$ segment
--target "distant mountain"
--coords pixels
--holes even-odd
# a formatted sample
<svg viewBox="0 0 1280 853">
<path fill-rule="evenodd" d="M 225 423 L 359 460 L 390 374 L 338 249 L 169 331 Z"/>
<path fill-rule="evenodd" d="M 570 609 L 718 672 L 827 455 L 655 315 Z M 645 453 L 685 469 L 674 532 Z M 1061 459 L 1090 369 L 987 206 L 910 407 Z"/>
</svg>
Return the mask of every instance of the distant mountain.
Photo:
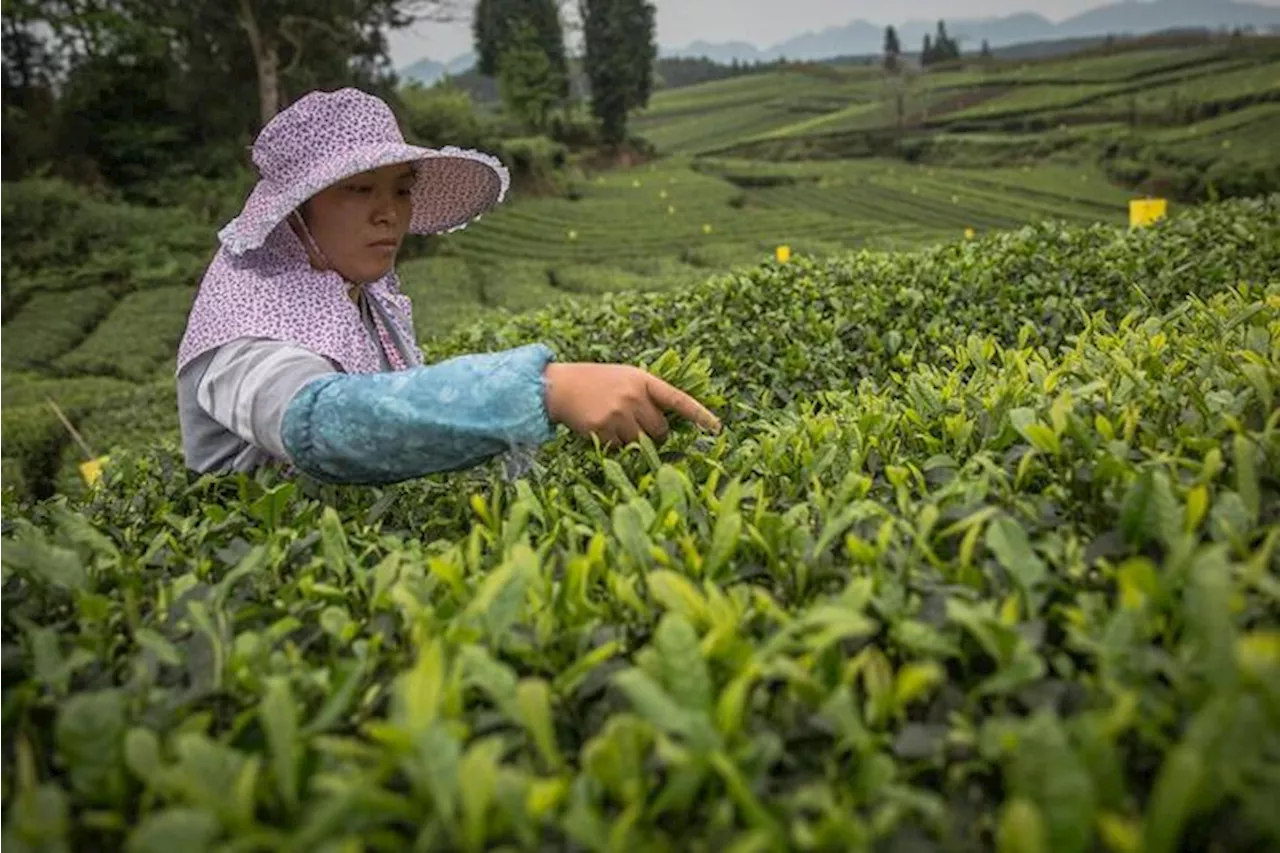
<svg viewBox="0 0 1280 853">
<path fill-rule="evenodd" d="M 958 39 L 963 50 L 974 52 L 985 38 L 993 48 L 1023 43 L 1117 35 L 1140 35 L 1171 29 L 1186 29 L 1251 27 L 1263 31 L 1280 28 L 1280 7 L 1235 0 L 1122 0 L 1083 13 L 1056 24 L 1039 14 L 1023 13 L 994 18 L 944 19 L 950 36 Z M 679 57 L 706 56 L 720 62 L 766 62 L 784 58 L 795 60 L 819 60 L 842 56 L 879 54 L 883 48 L 884 26 L 860 19 L 842 26 L 806 33 L 763 49 L 743 42 L 724 43 L 696 42 L 685 47 L 660 49 L 660 56 Z M 937 21 L 911 20 L 896 26 L 904 52 L 918 52 L 925 34 L 935 33 Z"/>
<path fill-rule="evenodd" d="M 659 57 L 679 57 L 698 58 L 705 57 L 719 63 L 730 64 L 735 57 L 741 61 L 750 61 L 749 57 L 753 59 L 758 57 L 761 52 L 755 45 L 740 41 L 720 43 L 712 43 L 704 41 L 695 41 L 681 50 L 675 52 L 659 47 Z"/>
<path fill-rule="evenodd" d="M 398 71 L 398 75 L 403 81 L 414 80 L 428 86 L 432 85 L 447 75 L 456 76 L 466 73 L 475 65 L 476 57 L 474 53 L 468 51 L 444 64 L 427 58 L 422 59 Z"/>
</svg>

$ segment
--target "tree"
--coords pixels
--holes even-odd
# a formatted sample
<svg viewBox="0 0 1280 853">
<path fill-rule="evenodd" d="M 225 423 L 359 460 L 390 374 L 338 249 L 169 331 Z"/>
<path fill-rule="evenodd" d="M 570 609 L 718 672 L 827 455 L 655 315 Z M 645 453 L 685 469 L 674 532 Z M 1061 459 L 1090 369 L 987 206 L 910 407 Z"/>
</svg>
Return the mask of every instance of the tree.
<svg viewBox="0 0 1280 853">
<path fill-rule="evenodd" d="M 582 21 L 585 46 L 583 65 L 590 84 L 592 111 L 601 124 L 602 137 L 607 144 L 617 145 L 626 138 L 627 117 L 630 110 L 647 105 L 652 88 L 653 65 L 657 54 L 655 38 L 655 6 L 647 0 L 580 0 L 580 14 Z"/>
<path fill-rule="evenodd" d="M 453 16 L 447 11 L 446 0 L 316 0 L 306 14 L 297 13 L 298 4 L 289 0 L 237 0 L 235 16 L 250 44 L 256 73 L 261 124 L 266 124 L 284 105 L 282 79 L 297 69 L 310 49 L 323 48 L 337 52 L 347 60 L 359 52 L 385 55 L 385 31 L 404 27 L 416 20 L 451 21 Z"/>
<path fill-rule="evenodd" d="M 527 127 L 537 134 L 546 128 L 550 112 L 557 102 L 562 100 L 567 83 L 567 75 L 558 72 L 540 42 L 539 35 L 527 19 L 517 19 L 509 32 L 510 44 L 500 55 L 497 67 L 499 94 L 506 108 Z"/>
<path fill-rule="evenodd" d="M 516 30 L 525 25 L 531 27 L 535 34 L 535 41 L 547 58 L 551 74 L 557 82 L 556 94 L 558 99 L 567 98 L 569 93 L 568 63 L 564 43 L 564 28 L 557 0 L 478 0 L 472 20 L 473 43 L 477 58 L 476 70 L 481 74 L 492 77 L 498 77 L 503 54 L 516 40 Z"/>
<path fill-rule="evenodd" d="M 54 79 L 57 69 L 57 63 L 48 46 L 34 30 L 41 13 L 33 0 L 5 3 L 3 20 L 0 24 L 0 42 L 3 46 L 2 83 L 3 118 L 0 133 L 0 156 L 4 181 L 18 179 L 36 164 L 54 144 L 53 127 L 55 112 Z"/>
<path fill-rule="evenodd" d="M 5 113 L 4 142 L 6 178 L 48 163 L 56 174 L 77 179 L 103 178 L 128 192 L 158 179 L 195 174 L 218 178 L 245 164 L 245 149 L 254 133 L 295 96 L 310 89 L 357 85 L 395 101 L 385 33 L 423 17 L 447 18 L 449 0 L 309 0 L 303 13 L 297 0 L 50 0 L 5 0 Z"/>
<path fill-rule="evenodd" d="M 921 66 L 927 66 L 931 64 L 935 61 L 934 48 L 932 44 L 932 40 L 929 34 L 924 34 L 921 56 Z"/>
<path fill-rule="evenodd" d="M 980 57 L 985 60 L 991 59 L 992 55 L 988 40 L 984 38 L 981 44 Z"/>
<path fill-rule="evenodd" d="M 164 55 L 176 74 L 189 70 L 186 60 L 189 51 L 206 59 L 216 56 L 218 64 L 207 84 L 222 91 L 244 76 L 243 58 L 253 67 L 260 123 L 265 124 L 284 105 L 286 82 L 299 71 L 301 78 L 322 67 L 330 78 L 356 70 L 357 74 L 387 70 L 385 33 L 422 19 L 449 21 L 451 0 L 310 0 L 306 5 L 293 0 L 45 0 L 38 3 L 21 0 L 22 7 L 39 9 L 37 23 L 52 35 L 51 43 L 58 45 L 60 62 L 69 73 L 78 62 L 113 57 L 125 59 L 140 46 Z"/>
<path fill-rule="evenodd" d="M 896 71 L 899 65 L 899 58 L 901 50 L 898 36 L 894 27 L 891 25 L 886 28 L 884 44 L 884 66 L 888 71 L 892 72 Z"/>
<path fill-rule="evenodd" d="M 959 49 L 957 43 L 948 36 L 944 20 L 937 21 L 937 29 L 933 46 L 933 60 L 941 63 L 959 58 Z"/>
</svg>

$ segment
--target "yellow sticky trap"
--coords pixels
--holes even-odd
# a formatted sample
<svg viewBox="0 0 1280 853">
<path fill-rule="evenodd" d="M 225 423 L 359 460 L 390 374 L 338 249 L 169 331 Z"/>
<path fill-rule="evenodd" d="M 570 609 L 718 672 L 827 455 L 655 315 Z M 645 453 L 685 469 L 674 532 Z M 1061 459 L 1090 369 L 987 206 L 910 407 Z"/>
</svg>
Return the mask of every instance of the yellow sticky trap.
<svg viewBox="0 0 1280 853">
<path fill-rule="evenodd" d="M 1130 227 L 1145 227 L 1165 217 L 1167 213 L 1167 200 L 1160 198 L 1155 199 L 1134 199 L 1130 201 Z"/>
<path fill-rule="evenodd" d="M 100 458 L 87 461 L 80 464 L 79 469 L 81 475 L 87 485 L 92 486 L 96 485 L 100 480 L 102 475 L 103 465 L 105 458 L 100 456 Z"/>
<path fill-rule="evenodd" d="M 712 233 L 712 226 L 709 224 L 704 224 L 702 229 L 704 234 L 708 234 Z"/>
<path fill-rule="evenodd" d="M 975 235 L 975 229 L 971 228 L 966 228 L 964 233 L 967 240 L 973 239 Z"/>
<path fill-rule="evenodd" d="M 776 259 L 781 263 L 786 263 L 791 258 L 791 251 L 789 246 L 783 245 L 776 248 Z"/>
</svg>

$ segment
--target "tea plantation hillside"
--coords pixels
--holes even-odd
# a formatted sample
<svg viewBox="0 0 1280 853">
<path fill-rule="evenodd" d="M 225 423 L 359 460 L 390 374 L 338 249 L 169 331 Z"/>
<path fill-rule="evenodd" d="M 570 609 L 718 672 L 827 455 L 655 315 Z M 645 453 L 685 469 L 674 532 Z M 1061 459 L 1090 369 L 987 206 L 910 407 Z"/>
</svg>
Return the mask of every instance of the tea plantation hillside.
<svg viewBox="0 0 1280 853">
<path fill-rule="evenodd" d="M 699 166 L 678 159 L 603 174 L 581 183 L 573 198 L 515 198 L 504 208 L 442 241 L 435 255 L 404 260 L 398 267 L 403 289 L 414 300 L 417 331 L 424 340 L 483 317 L 523 312 L 566 300 L 590 301 L 607 292 L 673 290 L 739 266 L 757 266 L 785 244 L 797 255 L 824 257 L 858 247 L 909 247 L 962 238 L 969 227 L 979 233 L 1051 218 L 1080 223 L 1125 221 L 1127 193 L 1109 184 L 1096 168 L 1053 166 L 977 171 L 871 160 L 759 175 L 742 162 Z M 48 404 L 52 399 L 96 453 L 117 444 L 142 445 L 177 431 L 172 363 L 203 266 L 212 257 L 215 228 L 176 208 L 132 208 L 97 199 L 64 185 L 36 180 L 4 188 L 4 226 L 10 234 L 4 261 L 3 400 L 4 482 L 37 497 L 78 488 L 76 466 L 85 456 Z"/>
<path fill-rule="evenodd" d="M 605 455 L 563 434 L 517 479 L 495 465 L 378 490 L 184 472 L 173 444 L 118 456 L 93 494 L 5 508 L 3 543 L 3 844 L 15 850 L 243 851 L 576 850 L 1266 851 L 1280 846 L 1280 559 L 1280 196 L 1204 205 L 1145 229 L 1048 223 L 904 254 L 873 251 L 759 266 L 671 292 L 615 294 L 479 324 L 427 342 L 430 359 L 544 339 L 566 359 L 607 358 L 644 364 L 712 403 L 727 425 L 717 437 L 679 431 L 660 449 L 645 442 Z"/>
<path fill-rule="evenodd" d="M 891 76 L 869 67 L 800 66 L 657 93 L 636 122 L 637 129 L 666 155 L 792 160 L 885 156 L 939 165 L 1004 167 L 1048 161 L 1101 167 L 1112 181 L 1133 190 L 1191 202 L 1218 197 L 1263 194 L 1280 189 L 1280 148 L 1273 143 L 1280 131 L 1280 37 L 1266 36 L 1175 46 L 1138 43 L 1047 60 L 976 60 Z"/>
</svg>

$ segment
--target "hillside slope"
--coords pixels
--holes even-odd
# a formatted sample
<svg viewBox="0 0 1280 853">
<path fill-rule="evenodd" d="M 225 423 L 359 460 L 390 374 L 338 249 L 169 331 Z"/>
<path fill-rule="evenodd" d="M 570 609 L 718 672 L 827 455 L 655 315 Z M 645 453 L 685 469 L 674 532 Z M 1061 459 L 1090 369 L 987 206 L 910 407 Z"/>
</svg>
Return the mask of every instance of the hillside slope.
<svg viewBox="0 0 1280 853">
<path fill-rule="evenodd" d="M 633 122 L 637 131 L 666 154 L 733 154 L 747 156 L 848 156 L 879 144 L 887 154 L 896 145 L 942 133 L 972 138 L 1038 133 L 1061 149 L 1100 139 L 1147 143 L 1150 132 L 1169 127 L 1192 127 L 1226 113 L 1280 103 L 1280 38 L 1229 41 L 1192 46 L 1117 49 L 1043 61 L 1003 61 L 887 77 L 876 68 L 812 66 L 756 74 L 657 93 Z M 1257 151 L 1263 161 L 1278 157 L 1274 152 Z"/>
<path fill-rule="evenodd" d="M 1021 12 L 1000 16 L 969 18 L 948 14 L 945 21 L 949 35 L 960 40 L 966 52 L 974 53 L 985 39 L 994 48 L 1040 42 L 1115 36 L 1142 36 L 1174 30 L 1216 30 L 1254 27 L 1261 34 L 1280 25 L 1280 7 L 1238 0 L 1123 0 L 1112 3 L 1103 3 L 1080 14 L 1055 22 L 1036 12 Z M 925 35 L 934 35 L 937 25 L 936 19 L 923 19 L 871 22 L 859 18 L 845 24 L 800 34 L 763 48 L 744 42 L 699 41 L 679 47 L 662 49 L 660 55 L 674 57 L 707 57 L 726 64 L 736 60 L 743 63 L 772 61 L 784 57 L 792 60 L 820 61 L 843 56 L 877 56 L 882 50 L 885 23 L 893 23 L 905 52 L 918 52 Z"/>
</svg>

